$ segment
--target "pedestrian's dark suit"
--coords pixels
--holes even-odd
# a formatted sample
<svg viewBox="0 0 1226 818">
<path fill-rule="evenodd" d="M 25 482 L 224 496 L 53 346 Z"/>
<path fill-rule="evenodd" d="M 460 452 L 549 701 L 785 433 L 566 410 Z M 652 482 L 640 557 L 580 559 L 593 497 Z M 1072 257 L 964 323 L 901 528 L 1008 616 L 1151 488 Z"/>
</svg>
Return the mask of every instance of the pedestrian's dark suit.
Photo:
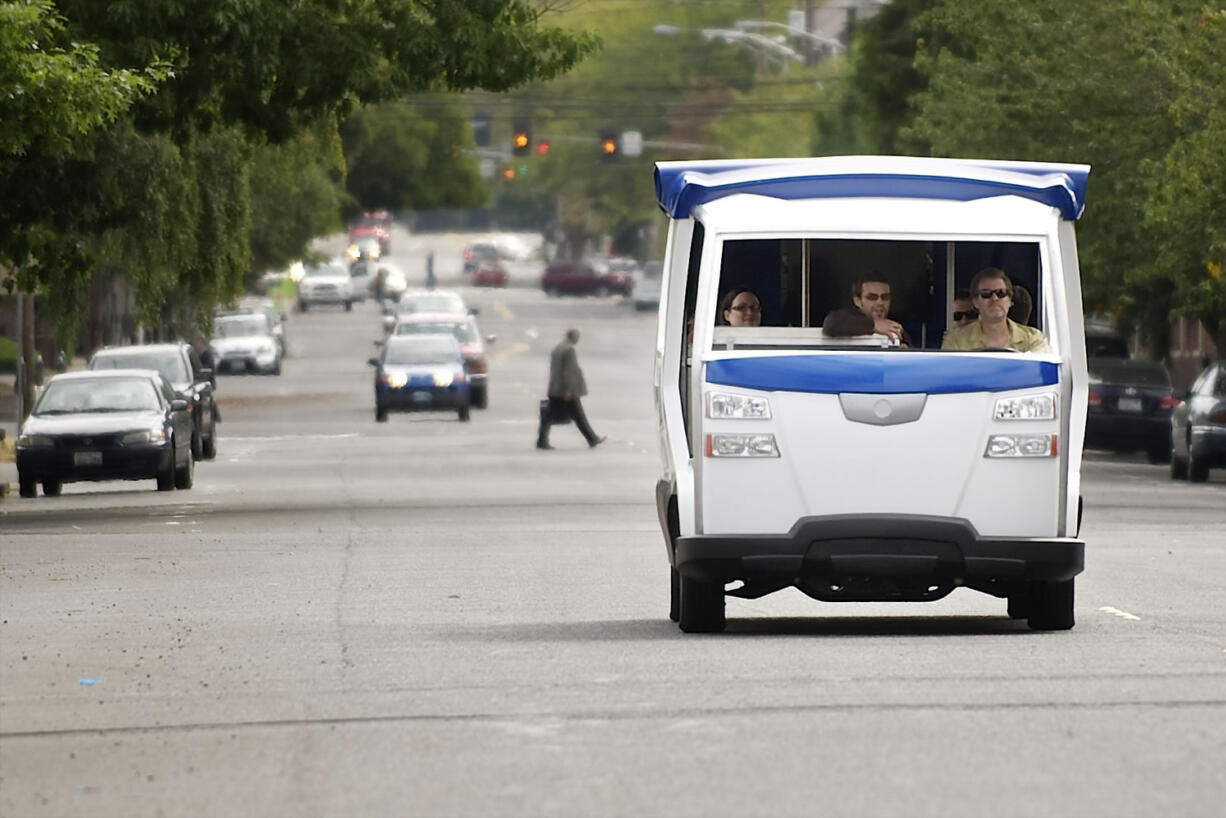
<svg viewBox="0 0 1226 818">
<path fill-rule="evenodd" d="M 601 440 L 591 428 L 586 418 L 580 398 L 587 394 L 585 379 L 578 363 L 575 345 L 569 339 L 565 339 L 551 351 L 549 380 L 547 394 L 550 403 L 549 412 L 542 412 L 538 432 L 537 446 L 542 448 L 549 447 L 549 436 L 550 418 L 565 414 L 571 418 L 591 447 L 597 445 Z"/>
</svg>

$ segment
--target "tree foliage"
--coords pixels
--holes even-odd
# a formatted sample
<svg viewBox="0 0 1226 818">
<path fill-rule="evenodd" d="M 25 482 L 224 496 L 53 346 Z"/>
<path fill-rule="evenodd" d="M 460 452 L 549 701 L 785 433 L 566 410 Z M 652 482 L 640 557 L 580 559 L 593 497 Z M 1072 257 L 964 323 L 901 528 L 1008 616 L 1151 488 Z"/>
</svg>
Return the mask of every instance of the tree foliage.
<svg viewBox="0 0 1226 818">
<path fill-rule="evenodd" d="M 1222 36 L 1219 12 L 1202 11 L 1200 0 L 1124 0 L 1111 4 L 1081 4 L 1055 0 L 897 0 L 864 28 L 852 59 L 853 80 L 832 101 L 846 120 L 835 124 L 819 113 L 819 149 L 836 142 L 866 151 L 1091 163 L 1086 212 L 1078 227 L 1085 293 L 1089 307 L 1114 314 L 1127 326 L 1139 327 L 1157 350 L 1164 350 L 1171 315 L 1196 314 L 1216 333 L 1223 313 L 1219 271 L 1224 175 Z"/>
<path fill-rule="evenodd" d="M 338 118 L 363 106 L 431 89 L 505 88 L 563 73 L 595 46 L 593 36 L 548 26 L 532 0 L 212 0 L 205 3 L 158 0 L 38 0 L 0 3 L 0 77 L 9 93 L 0 106 L 0 186 L 8 198 L 0 216 L 0 266 L 18 287 L 40 293 L 40 310 L 54 316 L 63 340 L 81 317 L 91 276 L 125 275 L 135 286 L 141 319 L 166 321 L 183 310 L 207 312 L 215 302 L 236 295 L 254 263 L 281 264 L 302 250 L 312 231 L 336 223 L 324 211 L 340 202 L 343 174 L 335 139 Z M 425 135 L 429 157 L 414 168 L 434 163 L 455 126 Z M 438 191 L 419 183 L 409 193 L 431 203 Z M 274 179 L 274 166 L 290 176 Z"/>
</svg>

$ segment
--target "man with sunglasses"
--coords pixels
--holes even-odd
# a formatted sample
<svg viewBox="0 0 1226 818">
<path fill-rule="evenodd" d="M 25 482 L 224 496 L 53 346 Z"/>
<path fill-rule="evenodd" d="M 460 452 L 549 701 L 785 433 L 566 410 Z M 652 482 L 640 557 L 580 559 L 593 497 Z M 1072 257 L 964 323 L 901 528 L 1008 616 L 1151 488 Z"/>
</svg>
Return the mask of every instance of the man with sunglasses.
<svg viewBox="0 0 1226 818">
<path fill-rule="evenodd" d="M 828 314 L 822 325 L 823 335 L 831 337 L 845 337 L 875 333 L 887 336 L 905 346 L 910 346 L 910 339 L 901 324 L 887 317 L 890 308 L 891 286 L 883 274 L 874 271 L 855 280 L 852 291 L 854 306 L 841 308 Z"/>
<path fill-rule="evenodd" d="M 979 312 L 978 320 L 967 325 L 950 329 L 944 336 L 942 350 L 968 351 L 983 349 L 1011 349 L 1020 352 L 1050 352 L 1049 345 L 1040 330 L 1019 323 L 1008 318 L 1009 309 L 1012 305 L 1013 284 L 1003 270 L 991 267 L 979 271 L 972 279 L 969 287 L 973 306 Z"/>
</svg>

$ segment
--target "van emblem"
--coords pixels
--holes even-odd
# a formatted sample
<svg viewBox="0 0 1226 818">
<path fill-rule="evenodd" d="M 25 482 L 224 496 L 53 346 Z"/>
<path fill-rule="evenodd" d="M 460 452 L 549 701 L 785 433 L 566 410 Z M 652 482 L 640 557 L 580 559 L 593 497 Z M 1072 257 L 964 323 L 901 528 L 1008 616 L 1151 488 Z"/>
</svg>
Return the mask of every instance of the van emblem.
<svg viewBox="0 0 1226 818">
<path fill-rule="evenodd" d="M 839 400 L 845 418 L 849 421 L 879 426 L 905 424 L 916 421 L 921 417 L 927 398 L 927 393 L 902 393 L 890 394 L 888 398 L 877 394 L 855 393 L 839 393 Z"/>
</svg>

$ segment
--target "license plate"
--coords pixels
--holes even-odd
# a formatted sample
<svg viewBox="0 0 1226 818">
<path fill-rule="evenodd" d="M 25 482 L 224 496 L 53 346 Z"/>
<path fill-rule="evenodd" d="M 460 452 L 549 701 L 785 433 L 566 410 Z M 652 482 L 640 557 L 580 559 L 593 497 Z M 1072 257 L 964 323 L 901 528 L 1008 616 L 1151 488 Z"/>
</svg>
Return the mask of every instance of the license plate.
<svg viewBox="0 0 1226 818">
<path fill-rule="evenodd" d="M 1142 411 L 1142 402 L 1140 398 L 1134 397 L 1120 397 L 1117 405 L 1120 412 L 1138 413 Z"/>
<path fill-rule="evenodd" d="M 102 453 L 97 451 L 78 451 L 73 453 L 73 463 L 77 466 L 101 465 L 102 461 Z"/>
<path fill-rule="evenodd" d="M 413 393 L 412 399 L 415 403 L 427 403 L 433 401 L 433 393 L 426 391 L 417 391 Z"/>
</svg>

